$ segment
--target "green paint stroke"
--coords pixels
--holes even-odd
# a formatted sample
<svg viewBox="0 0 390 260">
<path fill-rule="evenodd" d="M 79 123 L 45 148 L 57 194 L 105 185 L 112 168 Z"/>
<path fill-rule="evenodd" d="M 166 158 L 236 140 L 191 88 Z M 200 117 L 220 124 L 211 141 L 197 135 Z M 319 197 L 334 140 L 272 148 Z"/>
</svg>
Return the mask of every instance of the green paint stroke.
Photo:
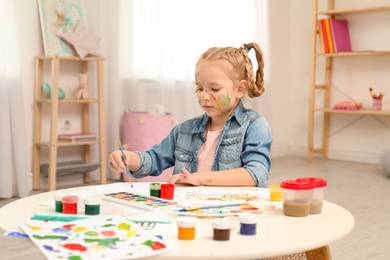
<svg viewBox="0 0 390 260">
<path fill-rule="evenodd" d="M 122 223 L 118 225 L 118 229 L 121 230 L 130 230 L 131 226 L 131 225 L 126 223 Z"/>
<path fill-rule="evenodd" d="M 84 242 L 89 243 L 97 242 L 99 246 L 102 246 L 109 247 L 114 244 L 116 243 L 114 242 L 118 242 L 121 240 L 118 238 L 114 238 L 98 239 L 94 239 L 90 238 L 92 239 L 84 239 Z"/>
<path fill-rule="evenodd" d="M 105 225 L 101 226 L 103 227 L 112 227 L 116 225 L 113 224 L 107 224 Z"/>
<path fill-rule="evenodd" d="M 88 236 L 95 237 L 99 235 L 99 233 L 95 231 L 89 231 L 85 232 L 85 235 Z"/>
<path fill-rule="evenodd" d="M 79 256 L 71 256 L 67 259 L 72 260 L 80 260 L 83 259 Z"/>
<path fill-rule="evenodd" d="M 67 237 L 65 236 L 63 236 L 49 235 L 43 236 L 33 235 L 33 237 L 39 240 L 52 239 L 60 239 L 62 240 L 67 239 Z"/>
<path fill-rule="evenodd" d="M 143 244 L 147 246 L 151 246 L 156 242 L 149 240 L 148 240 L 143 243 Z"/>
</svg>

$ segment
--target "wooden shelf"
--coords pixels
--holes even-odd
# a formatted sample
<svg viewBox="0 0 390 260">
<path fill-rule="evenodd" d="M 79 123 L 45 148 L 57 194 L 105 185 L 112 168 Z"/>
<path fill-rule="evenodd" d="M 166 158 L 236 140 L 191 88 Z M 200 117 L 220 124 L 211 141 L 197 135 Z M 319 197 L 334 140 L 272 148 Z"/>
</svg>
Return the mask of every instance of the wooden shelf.
<svg viewBox="0 0 390 260">
<path fill-rule="evenodd" d="M 98 103 L 98 99 L 85 99 L 87 100 L 82 99 L 78 100 L 74 99 L 65 99 L 63 100 L 58 100 L 59 105 L 60 104 L 67 103 L 78 103 L 82 104 L 89 103 Z M 51 104 L 52 102 L 52 100 L 48 99 L 43 99 L 41 100 L 35 100 L 35 102 L 40 103 L 44 103 Z"/>
<path fill-rule="evenodd" d="M 98 59 L 102 59 L 104 62 L 105 58 L 101 56 L 97 57 L 87 57 L 83 58 L 67 56 L 52 55 L 48 56 L 42 55 L 37 55 L 35 58 L 39 60 L 52 60 L 58 57 L 59 60 L 62 60 L 67 61 L 65 60 L 72 61 L 98 61 Z"/>
<path fill-rule="evenodd" d="M 40 185 L 41 167 L 41 148 L 45 146 L 48 150 L 49 163 L 48 164 L 48 191 L 55 190 L 57 173 L 57 149 L 63 147 L 82 146 L 83 150 L 83 158 L 86 164 L 91 164 L 91 156 L 90 145 L 95 144 L 99 144 L 100 184 L 106 184 L 106 178 L 105 124 L 104 107 L 104 78 L 103 71 L 104 69 L 103 62 L 105 58 L 101 56 L 97 57 L 87 57 L 82 59 L 77 57 L 58 56 L 58 54 L 49 56 L 39 55 L 35 57 L 35 91 L 34 114 L 33 178 L 33 189 L 38 190 Z M 60 63 L 64 61 L 79 63 L 81 66 L 81 73 L 88 73 L 88 62 L 95 62 L 97 71 L 97 99 L 78 100 L 74 99 L 69 99 L 59 100 L 58 95 L 59 89 Z M 82 109 L 80 116 L 81 118 L 81 132 L 86 133 L 90 132 L 90 103 L 97 103 L 98 111 L 97 110 L 98 120 L 98 133 L 99 139 L 90 141 L 72 142 L 58 140 L 58 116 L 60 104 L 79 104 Z M 51 63 L 51 94 L 50 99 L 44 99 L 42 88 L 44 67 L 46 63 Z M 50 130 L 48 142 L 42 142 L 42 121 L 43 109 L 50 110 Z M 90 182 L 90 172 L 84 172 L 84 183 Z"/>
<path fill-rule="evenodd" d="M 74 142 L 68 141 L 70 142 L 58 141 L 56 144 L 57 147 L 63 147 L 76 146 L 80 146 L 94 144 L 99 144 L 100 142 L 100 140 L 96 139 L 98 140 L 86 141 Z M 50 147 L 50 142 L 43 142 L 39 143 L 35 143 L 35 145 L 42 146 Z"/>
<path fill-rule="evenodd" d="M 390 115 L 390 111 L 383 111 L 365 110 L 342 110 L 324 109 L 315 109 L 316 112 L 336 113 L 339 114 L 361 114 L 368 115 L 381 115 L 388 116 Z"/>
<path fill-rule="evenodd" d="M 376 51 L 372 50 L 337 53 L 317 53 L 319 33 L 317 25 L 321 15 L 327 15 L 329 19 L 333 18 L 338 15 L 351 15 L 369 13 L 390 12 L 390 5 L 345 9 L 335 9 L 335 0 L 322 1 L 327 3 L 328 10 L 318 11 L 318 2 L 321 0 L 312 0 L 312 12 L 311 35 L 310 68 L 309 97 L 308 137 L 307 157 L 308 161 L 313 161 L 313 153 L 322 153 L 322 158 L 327 160 L 329 148 L 329 137 L 331 116 L 338 114 L 343 114 L 347 116 L 354 115 L 363 115 L 390 116 L 390 111 L 356 110 L 335 110 L 331 109 L 331 93 L 333 62 L 333 58 L 344 57 L 362 57 L 371 56 L 376 57 L 390 55 L 390 51 Z M 322 123 L 322 147 L 319 149 L 314 149 L 315 120 L 316 122 L 315 113 L 323 112 Z M 323 83 L 317 84 L 316 76 L 317 72 L 317 57 L 324 57 L 325 66 Z M 316 108 L 316 100 L 315 91 L 321 91 L 323 95 L 323 101 L 322 108 Z M 368 73 L 371 68 L 365 68 Z M 369 30 L 369 28 L 364 28 L 364 30 Z M 364 31 L 362 31 L 361 34 L 364 35 Z"/>
<path fill-rule="evenodd" d="M 340 57 L 363 56 L 381 56 L 390 55 L 390 51 L 362 51 L 358 52 L 352 52 L 334 53 L 319 53 L 315 54 L 318 56 L 333 57 Z"/>
<path fill-rule="evenodd" d="M 330 15 L 336 15 L 351 14 L 355 14 L 372 13 L 379 12 L 390 11 L 390 6 L 377 6 L 375 7 L 358 8 L 350 9 L 346 9 L 332 10 L 318 11 L 317 14 Z"/>
</svg>

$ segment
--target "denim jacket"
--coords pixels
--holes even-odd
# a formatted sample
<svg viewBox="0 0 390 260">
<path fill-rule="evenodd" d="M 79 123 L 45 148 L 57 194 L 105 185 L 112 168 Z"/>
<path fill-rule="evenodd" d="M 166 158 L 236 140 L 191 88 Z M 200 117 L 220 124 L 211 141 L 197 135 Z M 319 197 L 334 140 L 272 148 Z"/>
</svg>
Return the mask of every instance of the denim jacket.
<svg viewBox="0 0 390 260">
<path fill-rule="evenodd" d="M 270 152 L 272 141 L 272 137 L 270 127 L 266 119 L 251 109 L 245 109 L 241 100 L 236 108 L 225 124 L 217 143 L 212 171 L 221 171 L 244 167 L 250 173 L 258 187 L 268 187 L 268 176 L 271 166 Z M 134 177 L 139 178 L 147 176 L 159 176 L 163 170 L 173 166 L 173 174 L 182 173 L 182 168 L 187 169 L 191 173 L 197 172 L 197 158 L 200 145 L 205 142 L 205 132 L 209 118 L 206 113 L 201 116 L 186 121 L 174 127 L 166 138 L 159 144 L 155 145 L 145 152 L 137 152 L 141 159 L 141 165 L 139 170 L 131 173 Z"/>
</svg>

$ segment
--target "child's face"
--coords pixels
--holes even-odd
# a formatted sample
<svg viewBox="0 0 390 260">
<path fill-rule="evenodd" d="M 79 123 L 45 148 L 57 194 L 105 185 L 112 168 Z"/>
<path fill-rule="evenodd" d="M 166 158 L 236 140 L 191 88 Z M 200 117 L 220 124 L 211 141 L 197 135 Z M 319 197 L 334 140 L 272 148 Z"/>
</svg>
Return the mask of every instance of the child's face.
<svg viewBox="0 0 390 260">
<path fill-rule="evenodd" d="M 234 110 L 242 96 L 238 87 L 224 71 L 219 63 L 211 62 L 200 62 L 196 69 L 195 78 L 196 86 L 197 86 L 196 90 L 199 103 L 210 118 L 221 116 L 230 116 Z"/>
</svg>

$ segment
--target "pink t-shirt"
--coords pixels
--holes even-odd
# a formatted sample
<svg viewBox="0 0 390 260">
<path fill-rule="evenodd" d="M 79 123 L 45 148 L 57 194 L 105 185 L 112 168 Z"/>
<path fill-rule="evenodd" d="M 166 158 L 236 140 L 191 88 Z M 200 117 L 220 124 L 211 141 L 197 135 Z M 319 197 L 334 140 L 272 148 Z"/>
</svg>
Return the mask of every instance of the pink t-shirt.
<svg viewBox="0 0 390 260">
<path fill-rule="evenodd" d="M 204 143 L 200 146 L 199 151 L 197 162 L 197 172 L 204 172 L 211 171 L 215 156 L 215 151 L 219 136 L 222 131 L 223 130 L 213 131 L 208 130 L 206 135 L 206 139 Z"/>
</svg>

